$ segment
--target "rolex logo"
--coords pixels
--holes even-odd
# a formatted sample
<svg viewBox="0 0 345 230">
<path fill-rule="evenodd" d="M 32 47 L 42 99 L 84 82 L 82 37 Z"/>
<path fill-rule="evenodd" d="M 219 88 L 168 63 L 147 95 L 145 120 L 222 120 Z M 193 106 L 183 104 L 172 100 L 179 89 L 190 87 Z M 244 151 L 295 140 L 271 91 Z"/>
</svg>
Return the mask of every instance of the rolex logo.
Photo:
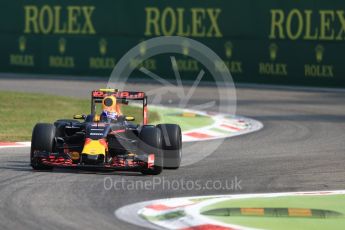
<svg viewBox="0 0 345 230">
<path fill-rule="evenodd" d="M 105 55 L 107 51 L 107 43 L 106 39 L 101 39 L 99 42 L 99 51 L 101 55 Z"/>
<path fill-rule="evenodd" d="M 58 47 L 60 54 L 64 54 L 66 50 L 66 40 L 64 38 L 60 38 L 59 41 Z"/>
<path fill-rule="evenodd" d="M 26 50 L 26 38 L 23 36 L 21 36 L 18 41 L 19 43 L 19 49 L 22 53 L 23 52 Z"/>
<path fill-rule="evenodd" d="M 225 46 L 225 54 L 227 58 L 231 58 L 233 53 L 233 46 L 231 42 L 229 41 L 227 42 L 226 42 L 224 46 Z"/>
<path fill-rule="evenodd" d="M 139 50 L 140 53 L 143 57 L 146 53 L 147 47 L 146 48 L 146 43 L 147 42 L 143 41 L 140 43 Z"/>
<path fill-rule="evenodd" d="M 319 46 L 318 44 L 315 48 L 316 61 L 318 62 L 322 62 L 324 53 L 324 48 L 323 46 L 319 44 Z"/>
<path fill-rule="evenodd" d="M 186 40 L 184 40 L 182 44 L 182 51 L 183 55 L 187 55 L 185 56 L 189 55 L 189 49 L 190 45 L 188 41 Z"/>
<path fill-rule="evenodd" d="M 278 46 L 274 43 L 270 45 L 269 48 L 269 52 L 271 61 L 275 61 L 277 57 L 278 50 Z"/>
</svg>

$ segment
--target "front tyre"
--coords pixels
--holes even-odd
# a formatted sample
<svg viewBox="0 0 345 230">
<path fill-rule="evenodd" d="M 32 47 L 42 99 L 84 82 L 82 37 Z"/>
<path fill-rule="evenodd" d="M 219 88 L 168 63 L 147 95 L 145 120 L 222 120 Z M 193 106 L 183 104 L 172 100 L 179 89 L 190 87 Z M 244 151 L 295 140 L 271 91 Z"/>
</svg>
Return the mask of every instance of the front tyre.
<svg viewBox="0 0 345 230">
<path fill-rule="evenodd" d="M 163 160 L 163 164 L 165 169 L 177 169 L 180 167 L 182 156 L 182 135 L 180 126 L 175 124 L 160 124 L 156 126 L 161 130 L 163 141 L 162 139 L 163 156 L 164 156 Z"/>
<path fill-rule="evenodd" d="M 154 154 L 154 164 L 152 168 L 143 169 L 141 172 L 146 175 L 157 175 L 161 173 L 163 169 L 163 163 L 162 142 L 162 137 L 160 129 L 154 126 L 143 126 L 139 135 L 140 140 L 139 143 L 139 149 L 145 153 L 145 155 L 149 156 L 149 154 Z"/>
<path fill-rule="evenodd" d="M 52 124 L 42 123 L 38 123 L 40 124 L 36 124 L 33 130 L 32 135 L 31 145 L 30 158 L 30 163 L 33 169 L 38 170 L 49 170 L 53 168 L 50 166 L 45 165 L 42 163 L 40 158 L 36 156 L 34 156 L 34 152 L 37 151 L 52 153 L 54 149 L 54 141 L 56 130 L 55 126 Z"/>
</svg>

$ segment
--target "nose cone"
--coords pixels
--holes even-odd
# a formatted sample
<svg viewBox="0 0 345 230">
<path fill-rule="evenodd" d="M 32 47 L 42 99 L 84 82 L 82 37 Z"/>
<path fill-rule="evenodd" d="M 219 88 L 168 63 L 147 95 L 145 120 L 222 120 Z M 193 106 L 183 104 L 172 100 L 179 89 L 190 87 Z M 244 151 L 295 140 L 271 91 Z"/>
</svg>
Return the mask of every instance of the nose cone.
<svg viewBox="0 0 345 230">
<path fill-rule="evenodd" d="M 82 151 L 82 154 L 89 155 L 101 155 L 105 156 L 107 148 L 107 144 L 105 140 L 103 139 L 94 140 L 89 138 L 88 137 L 85 141 L 84 147 Z"/>
</svg>

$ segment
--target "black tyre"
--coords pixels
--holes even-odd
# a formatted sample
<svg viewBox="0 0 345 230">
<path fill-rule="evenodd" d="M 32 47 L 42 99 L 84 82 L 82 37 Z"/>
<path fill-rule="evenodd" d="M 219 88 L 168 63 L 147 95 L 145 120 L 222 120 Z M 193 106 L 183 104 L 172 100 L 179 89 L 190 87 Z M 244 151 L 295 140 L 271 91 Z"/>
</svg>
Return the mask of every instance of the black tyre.
<svg viewBox="0 0 345 230">
<path fill-rule="evenodd" d="M 154 160 L 154 164 L 153 168 L 147 169 L 142 170 L 142 173 L 146 175 L 157 175 L 161 173 L 163 169 L 163 163 L 162 142 L 162 137 L 160 129 L 154 126 L 143 126 L 140 132 L 139 137 L 140 138 L 139 147 L 141 151 L 148 155 L 153 153 L 155 158 Z"/>
<path fill-rule="evenodd" d="M 36 125 L 33 130 L 31 143 L 30 162 L 33 169 L 40 170 L 47 170 L 52 169 L 52 167 L 44 165 L 42 163 L 40 158 L 34 156 L 34 151 L 40 151 L 53 152 L 54 148 L 54 141 L 56 130 L 55 126 L 53 124 L 39 123 L 41 124 L 36 124 Z"/>
<path fill-rule="evenodd" d="M 163 141 L 162 139 L 163 157 L 164 155 L 163 161 L 163 165 L 165 169 L 177 169 L 180 167 L 182 155 L 182 138 L 181 129 L 179 125 L 173 124 L 160 124 L 156 126 L 161 130 L 162 136 Z"/>
</svg>

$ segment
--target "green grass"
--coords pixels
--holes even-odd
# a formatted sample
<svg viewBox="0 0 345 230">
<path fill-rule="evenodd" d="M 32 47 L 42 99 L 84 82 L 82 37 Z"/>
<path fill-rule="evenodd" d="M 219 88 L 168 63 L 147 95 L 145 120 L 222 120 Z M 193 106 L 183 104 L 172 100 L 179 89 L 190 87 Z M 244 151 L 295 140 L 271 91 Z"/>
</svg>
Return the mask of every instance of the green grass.
<svg viewBox="0 0 345 230">
<path fill-rule="evenodd" d="M 172 108 L 158 109 L 154 107 L 153 107 L 148 110 L 158 112 L 161 117 L 159 121 L 161 123 L 168 123 L 179 124 L 182 130 L 185 131 L 189 130 L 203 127 L 208 126 L 214 123 L 214 121 L 211 117 L 207 116 L 198 115 L 194 117 L 185 117 L 181 116 L 182 110 L 177 108 L 178 109 Z M 154 122 L 152 123 L 156 123 L 158 122 Z"/>
<path fill-rule="evenodd" d="M 46 122 L 51 123 L 58 119 L 66 118 L 71 119 L 74 114 L 90 114 L 90 98 L 83 99 L 79 99 L 68 97 L 57 96 L 41 94 L 28 93 L 6 92 L 2 91 L 0 94 L 0 141 L 30 141 L 32 129 L 35 124 L 41 122 Z M 140 123 L 142 120 L 141 108 L 128 106 L 123 106 L 122 110 L 124 114 L 130 115 L 136 118 L 136 123 Z M 159 120 L 159 116 L 157 112 L 151 111 L 149 113 L 150 122 L 154 122 Z"/>
<path fill-rule="evenodd" d="M 168 213 L 155 216 L 147 216 L 141 215 L 141 217 L 147 220 L 152 222 L 155 221 L 161 221 L 173 219 L 180 218 L 184 216 L 186 216 L 185 215 L 184 211 L 175 211 L 173 212 L 168 212 Z"/>
<path fill-rule="evenodd" d="M 239 207 L 243 208 L 247 207 L 276 208 L 306 208 L 327 210 L 339 212 L 344 214 L 344 216 L 339 218 L 324 218 L 326 219 L 316 218 L 290 217 L 237 217 L 211 217 L 214 219 L 227 223 L 236 224 L 248 227 L 264 229 L 275 229 L 284 230 L 299 229 L 322 230 L 326 229 L 341 230 L 345 229 L 345 195 L 329 195 L 325 196 L 291 196 L 271 198 L 256 198 L 232 200 L 218 203 L 204 208 L 201 212 L 213 209 Z"/>
</svg>

